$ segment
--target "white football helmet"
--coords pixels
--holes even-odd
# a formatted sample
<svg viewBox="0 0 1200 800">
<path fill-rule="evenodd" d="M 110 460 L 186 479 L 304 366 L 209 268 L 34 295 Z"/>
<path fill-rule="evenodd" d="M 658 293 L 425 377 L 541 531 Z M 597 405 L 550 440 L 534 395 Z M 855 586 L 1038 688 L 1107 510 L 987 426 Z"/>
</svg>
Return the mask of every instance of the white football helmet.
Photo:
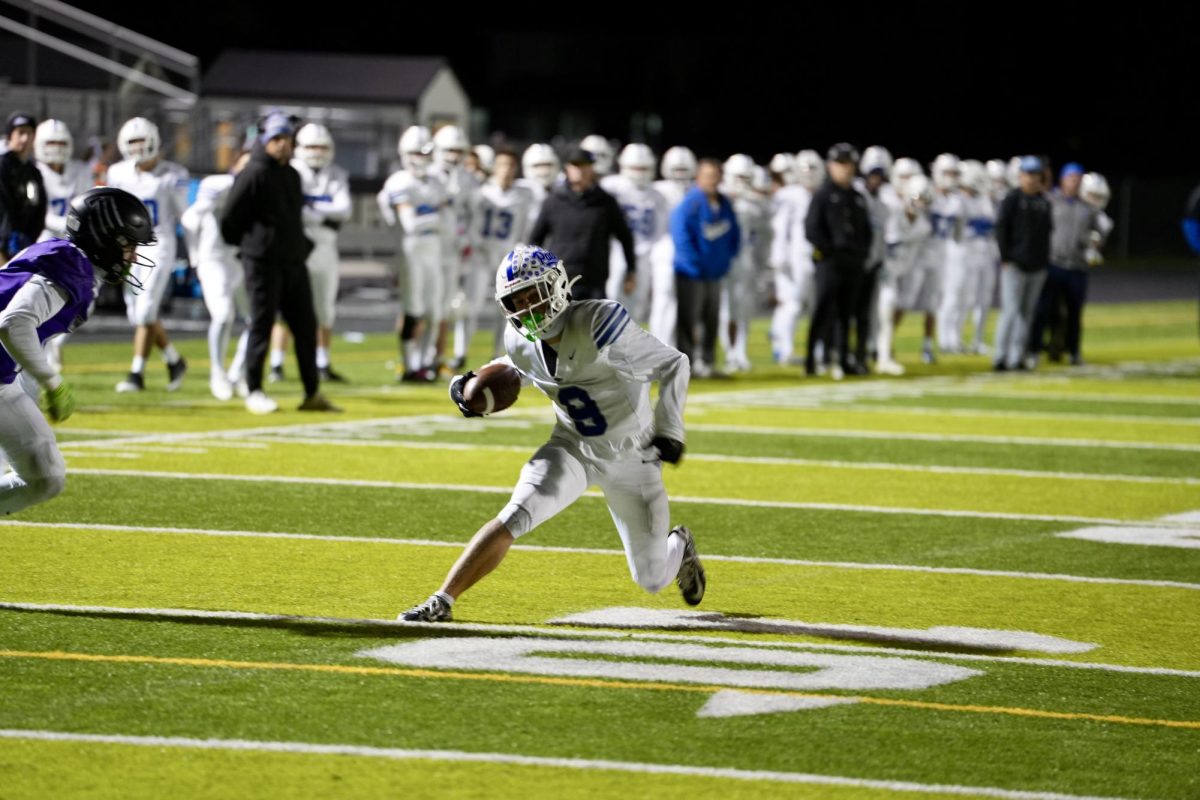
<svg viewBox="0 0 1200 800">
<path fill-rule="evenodd" d="M 753 191 L 763 198 L 768 198 L 771 194 L 772 182 L 769 170 L 761 165 L 755 165 L 754 170 L 754 175 L 751 184 Z"/>
<path fill-rule="evenodd" d="M 885 177 L 889 175 L 893 166 L 893 158 L 889 151 L 883 146 L 870 146 L 865 149 L 859 163 L 859 172 L 865 176 L 876 170 L 882 170 Z"/>
<path fill-rule="evenodd" d="M 689 148 L 681 146 L 675 146 L 668 149 L 663 156 L 660 167 L 662 175 L 664 179 L 689 182 L 695 179 L 697 168 L 697 160 L 694 154 Z"/>
<path fill-rule="evenodd" d="M 1080 190 L 1080 195 L 1084 201 L 1098 210 L 1103 211 L 1107 206 L 1111 198 L 1111 192 L 1108 182 L 1102 174 L 1095 172 L 1088 172 L 1082 178 Z"/>
<path fill-rule="evenodd" d="M 782 177 L 785 184 L 792 184 L 796 183 L 798 179 L 796 157 L 789 153 L 776 153 L 769 163 L 769 170 Z"/>
<path fill-rule="evenodd" d="M 620 174 L 628 179 L 641 189 L 650 184 L 653 178 L 656 160 L 653 152 L 648 145 L 632 143 L 623 148 L 618 159 Z"/>
<path fill-rule="evenodd" d="M 447 125 L 440 128 L 433 136 L 435 157 L 440 165 L 447 166 L 457 166 L 463 163 L 467 152 L 470 150 L 470 143 L 465 133 L 460 127 L 453 125 Z"/>
<path fill-rule="evenodd" d="M 1009 161 L 1006 168 L 1006 174 L 1009 185 L 1017 188 L 1020 184 L 1019 178 L 1021 173 L 1021 156 L 1013 156 Z"/>
<path fill-rule="evenodd" d="M 903 193 L 904 187 L 907 181 L 913 177 L 919 175 L 923 175 L 924 171 L 919 162 L 914 159 L 905 157 L 901 157 L 895 161 L 890 173 L 890 181 L 897 191 Z"/>
<path fill-rule="evenodd" d="M 561 169 L 561 162 L 554 150 L 549 144 L 536 143 L 529 146 L 524 152 L 522 159 L 522 169 L 525 177 L 538 183 L 547 189 L 552 186 Z"/>
<path fill-rule="evenodd" d="M 424 175 L 431 161 L 433 149 L 433 144 L 428 128 L 414 125 L 405 130 L 399 140 L 398 149 L 402 165 L 407 170 L 420 177 Z"/>
<path fill-rule="evenodd" d="M 554 254 L 540 247 L 529 245 L 520 245 L 505 256 L 496 273 L 495 298 L 509 322 L 530 341 L 536 341 L 553 328 L 570 303 L 569 288 L 574 281 L 568 281 L 565 267 Z"/>
<path fill-rule="evenodd" d="M 495 151 L 490 145 L 483 144 L 472 146 L 472 151 L 478 160 L 481 171 L 489 175 L 494 171 Z"/>
<path fill-rule="evenodd" d="M 735 196 L 740 196 L 752 190 L 755 169 L 755 165 L 752 158 L 748 155 L 739 153 L 729 157 L 723 165 L 724 180 L 731 194 Z"/>
<path fill-rule="evenodd" d="M 913 212 L 922 213 L 929 208 L 933 200 L 932 185 L 927 177 L 920 173 L 909 176 L 903 183 L 903 188 L 900 193 L 906 208 Z"/>
<path fill-rule="evenodd" d="M 38 125 L 36 129 L 34 151 L 36 161 L 51 165 L 60 165 L 66 163 L 74 153 L 73 139 L 68 127 L 64 122 L 56 119 L 47 119 Z"/>
<path fill-rule="evenodd" d="M 300 128 L 296 135 L 296 154 L 298 158 L 313 170 L 319 170 L 324 168 L 334 161 L 334 141 L 329 131 L 325 126 L 314 123 L 309 123 Z"/>
<path fill-rule="evenodd" d="M 614 155 L 612 147 L 607 139 L 597 134 L 592 134 L 583 138 L 579 145 L 582 149 L 592 153 L 595 158 L 595 170 L 598 175 L 604 175 L 611 174 L 613 170 Z"/>
<path fill-rule="evenodd" d="M 959 186 L 961 172 L 961 162 L 957 156 L 949 153 L 939 154 L 931 166 L 931 174 L 935 187 L 942 191 L 951 191 Z"/>
<path fill-rule="evenodd" d="M 970 159 L 961 161 L 960 168 L 960 187 L 979 195 L 987 195 L 990 190 L 990 182 L 987 171 L 982 162 Z"/>
<path fill-rule="evenodd" d="M 799 152 L 794 159 L 795 182 L 807 189 L 812 191 L 819 187 L 825 178 L 826 168 L 824 160 L 815 150 L 807 149 Z"/>
<path fill-rule="evenodd" d="M 141 117 L 135 117 L 124 123 L 119 132 L 118 139 L 118 148 L 123 158 L 133 160 L 137 163 L 143 163 L 156 158 L 159 154 L 161 146 L 161 139 L 158 127 L 148 119 Z"/>
<path fill-rule="evenodd" d="M 992 159 L 987 161 L 985 166 L 991 185 L 992 191 L 1001 192 L 1007 192 L 1010 187 L 1007 177 L 1007 165 L 1002 159 Z"/>
</svg>

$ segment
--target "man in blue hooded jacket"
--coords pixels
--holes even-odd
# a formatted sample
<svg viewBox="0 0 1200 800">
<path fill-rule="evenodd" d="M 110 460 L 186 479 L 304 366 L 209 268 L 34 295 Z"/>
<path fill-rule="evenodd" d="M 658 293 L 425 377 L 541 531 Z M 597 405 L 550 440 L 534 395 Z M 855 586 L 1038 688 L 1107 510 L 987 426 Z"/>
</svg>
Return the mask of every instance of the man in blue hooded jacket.
<svg viewBox="0 0 1200 800">
<path fill-rule="evenodd" d="M 713 159 L 702 159 L 698 166 L 695 185 L 671 214 L 670 229 L 675 248 L 674 263 L 678 309 L 675 346 L 689 358 L 693 376 L 710 377 L 715 359 L 721 284 L 741 246 L 741 234 L 731 202 L 717 190 L 722 178 L 722 165 Z M 704 326 L 699 359 L 695 358 L 697 322 Z"/>
</svg>

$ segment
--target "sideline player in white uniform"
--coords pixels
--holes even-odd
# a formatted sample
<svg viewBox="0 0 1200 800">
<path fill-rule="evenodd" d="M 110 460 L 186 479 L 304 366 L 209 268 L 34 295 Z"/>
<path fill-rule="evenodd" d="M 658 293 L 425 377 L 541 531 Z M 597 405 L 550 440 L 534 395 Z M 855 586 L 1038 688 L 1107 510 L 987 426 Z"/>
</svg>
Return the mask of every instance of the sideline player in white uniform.
<svg viewBox="0 0 1200 800">
<path fill-rule="evenodd" d="M 560 160 L 550 144 L 536 143 L 529 146 L 522 155 L 522 177 L 517 181 L 517 185 L 528 188 L 533 196 L 534 204 L 530 211 L 528 228 L 519 233 L 519 240 L 526 240 L 540 213 L 542 205 L 561 172 Z"/>
<path fill-rule="evenodd" d="M 523 246 L 507 256 L 496 274 L 496 296 L 512 326 L 506 330 L 506 356 L 498 361 L 521 371 L 523 385 L 533 384 L 555 403 L 556 424 L 549 441 L 525 465 L 509 503 L 477 532 L 437 593 L 400 616 L 407 621 L 439 622 L 451 619 L 451 605 L 468 589 L 500 564 L 513 542 L 573 503 L 593 484 L 601 487 L 625 550 L 632 579 L 653 594 L 676 580 L 688 605 L 700 604 L 705 590 L 705 575 L 688 528 L 670 525 L 668 500 L 662 478 L 662 462 L 678 463 L 684 448 L 683 411 L 689 376 L 687 357 L 642 330 L 619 304 L 608 300 L 571 302 L 565 268 L 554 255 L 538 247 Z M 452 381 L 451 396 L 465 416 L 479 416 L 463 403 L 462 388 L 473 372 Z M 659 382 L 658 404 L 650 408 L 650 383 Z"/>
<path fill-rule="evenodd" d="M 454 323 L 454 348 L 465 353 L 468 342 L 465 338 L 466 299 L 461 286 L 461 279 L 469 259 L 471 214 L 475 196 L 480 186 L 479 182 L 466 166 L 466 158 L 471 149 L 466 133 L 457 126 L 449 125 L 441 128 L 433 135 L 434 151 L 434 166 L 430 173 L 442 181 L 448 194 L 448 205 L 444 212 L 442 255 L 443 266 L 441 314 L 433 346 L 426 345 L 425 361 L 448 377 L 453 374 L 443 360 L 449 321 Z"/>
<path fill-rule="evenodd" d="M 305 203 L 302 212 L 305 234 L 313 243 L 314 247 L 306 262 L 314 303 L 317 325 L 316 362 L 321 381 L 346 382 L 345 378 L 332 369 L 330 352 L 339 282 L 338 236 L 341 226 L 350 219 L 352 212 L 348 172 L 333 162 L 335 151 L 334 141 L 326 126 L 310 122 L 297 131 L 295 155 L 290 164 L 300 176 Z M 271 370 L 281 372 L 289 342 L 287 328 L 277 322 L 272 337 Z"/>
<path fill-rule="evenodd" d="M 1105 176 L 1097 172 L 1087 172 L 1081 180 L 1080 198 L 1097 210 L 1097 229 L 1091 233 L 1089 246 L 1085 254 L 1086 261 L 1091 268 L 1103 264 L 1102 251 L 1116 224 L 1105 211 L 1111 197 L 1111 191 Z"/>
<path fill-rule="evenodd" d="M 736 154 L 726 159 L 723 172 L 725 183 L 722 190 L 732 201 L 739 228 L 742 232 L 741 247 L 722 283 L 719 334 L 725 357 L 725 371 L 730 373 L 750 370 L 748 348 L 749 326 L 756 309 L 756 286 L 759 275 L 767 261 L 771 238 L 771 217 L 768 207 L 754 186 L 758 169 L 749 155 Z"/>
<path fill-rule="evenodd" d="M 935 364 L 933 337 L 936 328 L 938 347 L 945 353 L 961 352 L 961 325 L 965 312 L 965 269 L 961 244 L 964 219 L 961 194 L 958 189 L 961 172 L 961 162 L 955 154 L 943 153 L 936 158 L 931 168 L 934 197 L 929 213 L 934 231 L 924 255 L 927 289 L 917 304 L 925 313 L 925 335 L 921 357 L 925 364 Z"/>
<path fill-rule="evenodd" d="M 902 172 L 894 198 L 900 204 L 891 209 L 885 225 L 885 255 L 879 290 L 876 371 L 882 375 L 904 375 L 904 367 L 895 359 L 892 346 L 895 327 L 899 322 L 900 313 L 897 309 L 898 292 L 907 277 L 919 268 L 918 262 L 928 240 L 932 234 L 932 226 L 928 217 L 928 209 L 932 201 L 932 193 L 928 179 L 923 175 Z"/>
<path fill-rule="evenodd" d="M 632 271 L 625 263 L 622 247 L 614 239 L 610 244 L 610 268 L 606 291 L 608 298 L 616 300 L 628 309 L 639 324 L 649 320 L 652 277 L 650 253 L 654 245 L 668 230 L 667 200 L 652 186 L 656 161 L 653 151 L 647 145 L 634 143 L 625 146 L 618 159 L 619 174 L 607 176 L 600 181 L 601 188 L 614 196 L 625 215 L 634 239 L 634 249 L 637 262 Z M 634 278 L 633 292 L 627 292 L 626 277 L 632 273 Z"/>
<path fill-rule="evenodd" d="M 68 127 L 61 120 L 47 119 L 38 125 L 35 135 L 34 153 L 37 166 L 42 176 L 47 202 L 45 228 L 37 241 L 64 237 L 66 233 L 66 213 L 71 200 L 91 187 L 93 181 L 91 172 L 85 162 L 72 158 L 74 150 L 73 139 Z M 48 339 L 46 343 L 47 357 L 55 371 L 62 371 L 61 348 L 71 334 L 63 333 Z"/>
<path fill-rule="evenodd" d="M 128 319 L 134 327 L 133 348 L 134 352 L 129 375 L 116 385 L 116 392 L 139 392 L 145 390 L 144 373 L 146 360 L 155 344 L 162 350 L 168 373 L 167 391 L 175 391 L 182 385 L 187 363 L 174 348 L 159 318 L 159 309 L 170 283 L 176 257 L 176 224 L 187 205 L 188 171 L 180 165 L 160 158 L 161 138 L 157 125 L 145 118 L 135 117 L 123 124 L 118 136 L 118 149 L 124 159 L 109 168 L 106 179 L 107 185 L 128 191 L 141 200 L 150 213 L 157 238 L 157 244 L 139 248 L 139 254 L 154 263 L 153 267 L 134 265 L 132 275 L 145 289 L 137 293 L 128 282 L 124 289 Z"/>
<path fill-rule="evenodd" d="M 995 290 L 996 270 L 999 254 L 994 232 L 996 211 L 991 199 L 991 182 L 986 167 L 979 161 L 967 160 L 962 163 L 961 191 L 964 216 L 963 239 L 963 258 L 966 275 L 963 307 L 965 316 L 969 316 L 973 325 L 973 341 L 967 351 L 975 354 L 986 352 L 984 342 L 984 328 Z M 958 321 L 958 330 L 960 334 L 964 319 Z"/>
<path fill-rule="evenodd" d="M 598 177 L 603 177 L 613 173 L 614 159 L 615 154 L 611 143 L 601 135 L 591 134 L 583 138 L 580 142 L 579 147 L 593 154 L 595 159 L 594 168 Z"/>
<path fill-rule="evenodd" d="M 467 307 L 463 335 L 455 340 L 455 368 L 465 365 L 468 345 L 476 329 L 479 315 L 489 300 L 494 281 L 493 267 L 523 239 L 531 224 L 529 216 L 534 204 L 533 193 L 528 187 L 516 184 L 517 167 L 516 154 L 510 150 L 502 149 L 495 153 L 492 176 L 477 192 L 471 216 L 472 257 L 468 265 L 464 285 Z M 501 316 L 495 329 L 493 353 L 500 354 L 503 344 L 504 320 Z"/>
<path fill-rule="evenodd" d="M 428 129 L 413 125 L 402 134 L 398 148 L 403 168 L 388 178 L 377 198 L 385 221 L 400 229 L 405 262 L 400 277 L 402 313 L 397 326 L 400 343 L 400 366 L 397 370 L 398 379 L 405 382 L 436 381 L 436 373 L 426 368 L 421 338 L 428 330 L 436 331 L 441 318 L 443 294 L 442 243 L 443 213 L 448 201 L 445 186 L 429 173 L 432 153 L 432 142 Z"/>
<path fill-rule="evenodd" d="M 774 360 L 779 364 L 791 363 L 794 350 L 795 330 L 798 318 L 811 313 L 815 302 L 815 270 L 812 245 L 806 239 L 805 220 L 813 194 L 825 179 L 825 161 L 813 150 L 803 150 L 792 159 L 791 168 L 795 183 L 785 185 L 774 196 L 775 209 L 773 214 L 770 265 L 774 272 L 775 309 L 772 316 L 770 336 Z"/>
<path fill-rule="evenodd" d="M 48 416 L 56 423 L 68 419 L 76 408 L 73 390 L 44 357 L 43 342 L 47 337 L 68 331 L 87 321 L 100 279 L 114 285 L 126 280 L 138 244 L 153 243 L 154 233 L 146 208 L 133 196 L 122 191 L 102 186 L 74 199 L 67 213 L 68 241 L 57 239 L 36 243 L 19 252 L 0 272 L 0 458 L 9 461 L 12 470 L 0 476 L 0 516 L 12 513 L 55 497 L 65 487 L 66 469 L 53 432 L 20 379 L 24 376 L 44 390 Z"/>
<path fill-rule="evenodd" d="M 226 401 L 232 398 L 235 386 L 239 386 L 242 396 L 248 394 L 243 378 L 243 371 L 250 319 L 249 306 L 244 283 L 244 269 L 237 257 L 236 248 L 225 243 L 220 231 L 220 221 L 228 194 L 238 173 L 249 158 L 249 151 L 238 158 L 229 173 L 206 176 L 199 184 L 195 201 L 181 216 L 190 261 L 196 268 L 205 304 L 210 316 L 208 343 L 210 362 L 210 391 L 217 400 Z M 238 318 L 243 321 L 243 332 L 239 338 L 234 358 L 227 372 L 224 366 L 226 353 L 234 324 Z"/>
<path fill-rule="evenodd" d="M 674 344 L 677 315 L 677 298 L 675 293 L 674 258 L 674 244 L 668 228 L 652 246 L 649 257 L 651 268 L 651 301 L 649 324 L 649 331 L 662 342 L 668 344 Z M 662 179 L 653 183 L 653 187 L 665 200 L 665 216 L 669 223 L 670 216 L 693 186 L 697 170 L 697 159 L 689 148 L 675 145 L 665 152 L 660 163 Z"/>
<path fill-rule="evenodd" d="M 38 125 L 35 136 L 34 152 L 37 165 L 42 176 L 48 203 L 44 230 L 37 241 L 44 241 L 53 238 L 63 238 L 66 234 L 66 216 L 71 200 L 91 188 L 93 182 L 91 173 L 86 163 L 72 157 L 74 151 L 73 138 L 66 124 L 57 119 L 47 119 Z"/>
</svg>

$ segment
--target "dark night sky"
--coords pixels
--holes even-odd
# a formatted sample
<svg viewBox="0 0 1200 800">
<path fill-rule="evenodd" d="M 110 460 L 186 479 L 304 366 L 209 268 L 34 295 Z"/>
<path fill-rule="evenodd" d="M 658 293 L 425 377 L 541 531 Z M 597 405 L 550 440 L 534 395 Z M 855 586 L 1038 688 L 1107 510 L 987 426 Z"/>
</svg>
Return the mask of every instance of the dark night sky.
<svg viewBox="0 0 1200 800">
<path fill-rule="evenodd" d="M 981 159 L 1031 151 L 1049 153 L 1058 164 L 1070 158 L 1112 175 L 1166 176 L 1198 172 L 1193 152 L 1200 121 L 1194 80 L 1200 32 L 1200 12 L 1177 8 L 1167 16 L 1142 10 L 1101 17 L 1098 4 L 1064 6 L 997 4 L 959 5 L 960 13 L 869 10 L 861 4 L 841 4 L 838 10 L 797 3 L 788 12 L 766 4 L 736 4 L 739 13 L 694 18 L 626 3 L 495 4 L 496 17 L 447 3 L 325 3 L 337 13 L 296 12 L 297 2 L 213 0 L 156 5 L 82 0 L 75 5 L 197 55 L 207 64 L 225 47 L 447 56 L 476 105 L 490 109 L 493 127 L 520 136 L 533 118 L 552 121 L 561 109 L 590 112 L 600 134 L 625 140 L 631 112 L 658 112 L 665 122 L 659 145 L 686 143 L 701 153 L 723 156 L 740 149 L 763 161 L 776 151 L 826 147 L 836 140 L 885 144 L 894 152 L 929 160 L 943 150 Z"/>
</svg>

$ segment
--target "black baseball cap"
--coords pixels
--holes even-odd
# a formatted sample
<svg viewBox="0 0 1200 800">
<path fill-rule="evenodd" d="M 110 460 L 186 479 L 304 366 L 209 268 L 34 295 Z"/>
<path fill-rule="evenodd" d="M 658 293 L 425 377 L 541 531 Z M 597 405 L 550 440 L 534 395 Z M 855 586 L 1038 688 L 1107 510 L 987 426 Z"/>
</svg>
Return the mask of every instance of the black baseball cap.
<svg viewBox="0 0 1200 800">
<path fill-rule="evenodd" d="M 15 111 L 8 117 L 6 125 L 6 135 L 10 135 L 16 128 L 27 126 L 36 128 L 38 122 L 36 118 L 29 114 L 19 111 Z"/>
<path fill-rule="evenodd" d="M 857 164 L 860 159 L 860 155 L 857 149 L 853 145 L 843 142 L 834 145 L 828 150 L 827 157 L 827 161 Z"/>
<path fill-rule="evenodd" d="M 595 154 L 581 147 L 577 147 L 570 152 L 564 162 L 568 164 L 580 165 L 585 164 L 590 165 L 594 165 L 596 160 Z"/>
</svg>

